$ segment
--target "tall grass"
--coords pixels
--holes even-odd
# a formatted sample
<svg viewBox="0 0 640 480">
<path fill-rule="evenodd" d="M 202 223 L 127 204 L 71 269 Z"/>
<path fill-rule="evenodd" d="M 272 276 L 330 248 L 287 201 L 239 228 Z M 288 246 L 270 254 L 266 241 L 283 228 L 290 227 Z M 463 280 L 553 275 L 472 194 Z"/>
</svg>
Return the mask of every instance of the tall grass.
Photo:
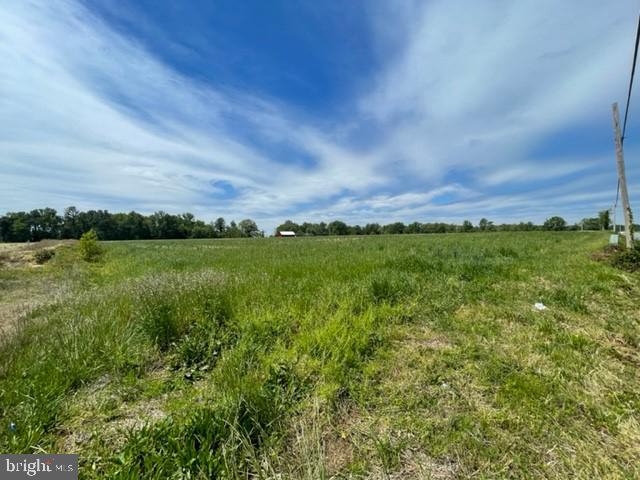
<svg viewBox="0 0 640 480">
<path fill-rule="evenodd" d="M 83 478 L 241 478 L 309 471 L 330 475 L 322 457 L 313 468 L 287 464 L 293 419 L 303 418 L 310 405 L 320 405 L 329 418 L 347 405 L 364 410 L 374 407 L 386 390 L 404 418 L 387 417 L 398 431 L 410 432 L 434 458 L 458 455 L 468 468 L 483 468 L 483 460 L 495 461 L 500 455 L 476 442 L 478 435 L 504 449 L 492 427 L 482 427 L 481 411 L 453 402 L 451 424 L 439 431 L 411 416 L 429 404 L 440 416 L 438 387 L 460 376 L 494 394 L 482 400 L 497 409 L 529 415 L 539 429 L 545 402 L 559 423 L 580 412 L 580 404 L 571 397 L 579 377 L 568 376 L 562 359 L 580 371 L 605 347 L 607 335 L 618 335 L 627 345 L 640 345 L 637 324 L 616 322 L 595 328 L 588 320 L 594 314 L 593 298 L 620 312 L 629 312 L 628 295 L 638 295 L 638 279 L 620 276 L 605 265 L 591 262 L 587 254 L 603 241 L 600 234 L 505 233 L 501 234 L 274 240 L 106 242 L 104 262 L 85 266 L 75 292 L 58 307 L 42 311 L 21 331 L 12 336 L 0 349 L 0 423 L 15 423 L 15 430 L 1 429 L 0 450 L 8 452 L 60 451 L 71 425 L 82 425 L 84 415 L 98 422 L 93 438 L 79 445 Z M 385 432 L 358 450 L 362 458 L 341 467 L 343 472 L 401 471 L 409 440 L 397 441 L 395 432 Z M 162 417 L 125 430 L 117 442 L 108 441 L 109 419 L 125 418 L 127 405 L 141 405 L 152 400 L 162 405 Z M 448 337 L 453 346 L 431 357 L 429 343 L 407 351 L 410 362 L 395 357 L 404 332 L 422 332 L 426 326 Z M 391 358 L 398 381 L 416 365 L 425 365 L 424 386 L 413 385 L 407 376 L 404 399 L 379 378 Z M 566 375 L 552 380 L 537 366 L 522 366 L 523 337 L 531 338 L 527 362 L 542 358 L 550 370 Z M 535 456 L 522 455 L 515 468 L 521 473 L 538 464 Z M 59 254 L 45 268 L 73 268 L 74 261 Z M 638 398 L 630 393 L 622 401 L 608 399 L 611 409 L 637 404 Z M 607 411 L 585 415 L 586 423 L 600 421 L 612 425 Z M 106 389 L 112 401 L 95 408 L 89 400 Z M 536 316 L 530 305 L 543 300 L 554 313 Z M 631 290 L 622 296 L 609 293 L 623 282 Z M 523 426 L 503 424 L 502 428 L 521 436 Z M 528 432 L 532 442 L 545 446 L 545 437 Z M 325 433 L 316 433 L 312 445 L 324 441 Z M 312 449 L 319 458 L 326 454 L 322 445 Z M 624 368 L 624 359 L 605 368 Z M 419 389 L 426 397 L 412 398 Z"/>
</svg>

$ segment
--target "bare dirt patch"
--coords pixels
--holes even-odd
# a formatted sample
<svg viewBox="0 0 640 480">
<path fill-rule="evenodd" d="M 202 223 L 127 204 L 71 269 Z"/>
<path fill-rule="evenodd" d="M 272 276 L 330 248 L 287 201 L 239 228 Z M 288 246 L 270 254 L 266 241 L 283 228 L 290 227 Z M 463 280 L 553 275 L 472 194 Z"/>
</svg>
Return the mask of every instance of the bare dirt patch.
<svg viewBox="0 0 640 480">
<path fill-rule="evenodd" d="M 445 336 L 434 332 L 425 326 L 424 328 L 415 330 L 409 333 L 400 341 L 397 346 L 409 349 L 448 350 L 454 347 L 447 337 Z"/>
<path fill-rule="evenodd" d="M 63 286 L 56 286 L 51 282 L 43 279 L 39 282 L 30 279 L 28 280 L 19 280 L 4 282 L 4 286 L 3 290 L 0 294 L 0 339 L 19 329 L 34 311 L 43 306 L 54 302 L 62 290 Z"/>
<path fill-rule="evenodd" d="M 444 463 L 436 461 L 424 453 L 419 450 L 413 449 L 406 449 L 400 455 L 400 462 L 401 466 L 399 470 L 392 472 L 386 472 L 382 469 L 376 468 L 367 478 L 367 480 L 421 480 L 425 479 L 440 480 L 447 480 L 456 478 L 457 465 L 453 462 Z"/>
<path fill-rule="evenodd" d="M 43 240 L 39 242 L 19 243 L 0 243 L 0 268 L 38 268 L 42 267 L 42 263 L 38 261 L 38 253 L 43 251 L 55 253 L 55 250 L 62 246 L 73 245 L 78 242 L 75 240 Z"/>
<path fill-rule="evenodd" d="M 131 404 L 124 404 L 108 418 L 98 418 L 87 421 L 82 424 L 64 429 L 66 434 L 61 441 L 62 451 L 66 453 L 76 453 L 81 451 L 93 441 L 97 439 L 109 445 L 115 452 L 126 443 L 127 435 L 144 427 L 158 422 L 165 418 L 168 414 L 162 409 L 164 398 L 141 401 Z"/>
<path fill-rule="evenodd" d="M 57 301 L 70 290 L 70 281 L 57 279 L 41 270 L 46 262 L 55 255 L 56 250 L 64 246 L 73 245 L 76 240 L 46 240 L 41 242 L 29 243 L 0 243 L 0 338 L 18 329 L 34 310 Z M 42 252 L 51 252 L 51 256 L 46 259 L 47 255 L 42 256 Z"/>
<path fill-rule="evenodd" d="M 82 451 L 98 440 L 108 445 L 115 450 L 123 446 L 129 433 L 158 422 L 167 416 L 164 406 L 168 396 L 164 394 L 154 398 L 141 398 L 129 402 L 123 401 L 123 388 L 108 375 L 103 375 L 93 383 L 76 392 L 74 398 L 69 407 L 70 420 L 66 422 L 61 429 L 62 437 L 59 443 L 60 451 L 67 453 L 77 453 Z M 161 369 L 150 373 L 154 377 L 164 377 L 169 373 Z"/>
</svg>

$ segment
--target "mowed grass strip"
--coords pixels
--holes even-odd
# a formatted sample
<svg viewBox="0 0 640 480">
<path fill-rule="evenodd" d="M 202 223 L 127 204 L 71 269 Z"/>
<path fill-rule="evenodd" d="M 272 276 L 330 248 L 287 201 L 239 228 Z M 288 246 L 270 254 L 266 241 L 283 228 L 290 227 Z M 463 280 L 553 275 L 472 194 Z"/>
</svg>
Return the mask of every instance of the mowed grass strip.
<svg viewBox="0 0 640 480">
<path fill-rule="evenodd" d="M 283 476 L 287 478 L 457 478 L 638 477 L 639 405 L 639 277 L 591 260 L 591 254 L 607 241 L 602 233 L 510 233 L 203 241 L 149 241 L 105 243 L 106 257 L 98 265 L 83 265 L 71 251 L 56 256 L 43 269 L 74 272 L 75 293 L 50 309 L 40 309 L 21 331 L 5 339 L 0 351 L 0 450 L 9 452 L 70 451 L 80 453 L 82 478 L 235 478 Z M 542 301 L 549 309 L 534 312 L 533 303 Z"/>
</svg>

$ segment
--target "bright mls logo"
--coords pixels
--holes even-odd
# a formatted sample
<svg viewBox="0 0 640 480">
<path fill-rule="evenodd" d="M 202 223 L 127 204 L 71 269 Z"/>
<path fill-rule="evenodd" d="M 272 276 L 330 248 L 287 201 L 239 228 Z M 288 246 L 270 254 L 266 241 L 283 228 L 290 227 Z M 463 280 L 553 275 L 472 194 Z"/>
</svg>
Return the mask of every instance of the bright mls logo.
<svg viewBox="0 0 640 480">
<path fill-rule="evenodd" d="M 72 480 L 77 480 L 78 476 L 78 456 L 65 454 L 55 455 L 20 455 L 12 454 L 10 455 L 0 455 L 0 476 L 1 480 L 26 479 Z"/>
</svg>

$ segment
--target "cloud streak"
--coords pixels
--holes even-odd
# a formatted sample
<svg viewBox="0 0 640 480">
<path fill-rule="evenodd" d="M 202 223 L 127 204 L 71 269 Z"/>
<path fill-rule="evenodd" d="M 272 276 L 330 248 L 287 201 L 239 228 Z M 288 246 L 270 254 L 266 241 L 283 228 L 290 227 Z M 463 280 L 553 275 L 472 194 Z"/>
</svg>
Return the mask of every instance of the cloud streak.
<svg viewBox="0 0 640 480">
<path fill-rule="evenodd" d="M 557 212 L 573 219 L 611 204 L 615 179 L 607 143 L 591 155 L 538 155 L 534 152 L 551 135 L 570 127 L 588 132 L 607 124 L 609 103 L 624 90 L 624 77 L 610 73 L 627 71 L 634 2 L 623 0 L 614 7 L 598 2 L 494 1 L 471 5 L 464 1 L 402 2 L 402 9 L 392 10 L 393 4 L 372 8 L 368 12 L 384 67 L 346 107 L 350 114 L 332 123 L 283 100 L 188 77 L 161 61 L 159 57 L 76 2 L 10 1 L 0 4 L 0 155 L 0 211 L 73 204 L 85 208 L 190 211 L 209 220 L 217 216 L 256 218 L 267 229 L 286 217 L 310 220 L 341 218 L 354 222 L 404 220 L 455 220 L 491 215 L 497 219 L 537 220 Z M 406 35 L 393 35 L 388 27 L 394 18 L 406 25 Z M 599 188 L 580 187 L 580 178 L 598 179 Z"/>
</svg>

